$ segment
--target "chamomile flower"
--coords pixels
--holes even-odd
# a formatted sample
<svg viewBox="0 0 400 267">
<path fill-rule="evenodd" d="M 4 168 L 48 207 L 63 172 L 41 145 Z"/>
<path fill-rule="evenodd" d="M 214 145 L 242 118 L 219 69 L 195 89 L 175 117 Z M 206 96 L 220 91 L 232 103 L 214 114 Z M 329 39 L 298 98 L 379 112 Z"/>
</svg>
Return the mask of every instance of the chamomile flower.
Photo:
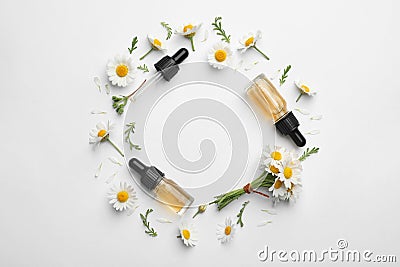
<svg viewBox="0 0 400 267">
<path fill-rule="evenodd" d="M 179 228 L 180 234 L 177 238 L 181 238 L 186 246 L 188 246 L 192 247 L 197 245 L 198 241 L 198 233 L 197 228 L 193 225 L 195 224 L 191 224 L 185 221 L 184 221 L 180 224 Z"/>
<path fill-rule="evenodd" d="M 110 190 L 108 194 L 109 202 L 109 203 L 113 205 L 113 208 L 117 210 L 118 211 L 122 211 L 128 209 L 132 209 L 135 205 L 135 201 L 137 200 L 136 195 L 136 193 L 133 187 L 134 186 L 129 185 L 125 182 L 120 182 L 120 184 L 118 185 L 114 185 Z"/>
<path fill-rule="evenodd" d="M 243 53 L 249 49 L 249 48 L 253 48 L 258 52 L 264 57 L 268 60 L 269 60 L 269 57 L 259 49 L 256 45 L 256 44 L 262 37 L 261 31 L 257 31 L 256 33 L 257 34 L 249 33 L 245 35 L 239 40 L 239 44 L 240 44 L 238 49 Z"/>
<path fill-rule="evenodd" d="M 301 183 L 297 183 L 299 184 L 291 184 L 290 188 L 287 189 L 287 194 L 286 199 L 287 199 L 292 203 L 296 202 L 302 189 L 302 187 Z"/>
<path fill-rule="evenodd" d="M 270 192 L 272 192 L 273 197 L 278 200 L 285 197 L 286 193 L 287 193 L 287 189 L 285 187 L 284 183 L 277 177 L 274 182 L 274 183 L 269 189 Z"/>
<path fill-rule="evenodd" d="M 230 217 L 227 217 L 224 224 L 218 224 L 217 233 L 217 239 L 222 243 L 226 243 L 230 241 L 234 236 L 235 232 L 235 225 L 232 221 Z"/>
<path fill-rule="evenodd" d="M 200 24 L 193 24 L 189 23 L 189 24 L 182 25 L 182 26 L 178 28 L 175 32 L 175 34 L 181 35 L 189 39 L 191 43 L 192 51 L 195 51 L 194 45 L 194 41 L 193 39 L 197 32 L 200 28 L 202 26 L 201 22 Z"/>
<path fill-rule="evenodd" d="M 295 80 L 295 82 L 294 82 L 296 86 L 300 91 L 300 94 L 296 100 L 297 103 L 301 97 L 305 94 L 311 96 L 312 96 L 316 95 L 316 91 L 313 90 L 307 85 L 306 84 L 299 80 Z"/>
<path fill-rule="evenodd" d="M 116 85 L 120 87 L 125 87 L 129 84 L 132 83 L 135 77 L 136 69 L 131 58 L 127 56 L 116 55 L 113 59 L 109 60 L 109 61 L 107 65 L 107 74 L 109 79 L 112 84 L 112 85 Z"/>
<path fill-rule="evenodd" d="M 265 156 L 264 164 L 267 172 L 272 172 L 270 168 L 271 165 L 277 168 L 280 164 L 282 160 L 283 160 L 287 153 L 285 148 L 278 146 L 268 146 L 264 152 L 264 158 Z"/>
<path fill-rule="evenodd" d="M 99 145 L 101 143 L 106 141 L 110 143 L 119 153 L 122 156 L 124 156 L 122 152 L 114 142 L 110 140 L 110 132 L 111 132 L 113 128 L 113 124 L 111 124 L 108 120 L 107 124 L 100 122 L 96 124 L 96 128 L 91 129 L 89 133 L 89 144 Z"/>
<path fill-rule="evenodd" d="M 301 163 L 298 159 L 291 156 L 290 156 L 283 160 L 281 164 L 278 168 L 279 169 L 279 173 L 277 175 L 280 181 L 283 182 L 286 188 L 290 188 L 292 183 L 293 184 L 297 185 L 296 184 L 300 183 L 301 177 L 302 167 Z"/>
<path fill-rule="evenodd" d="M 218 69 L 222 69 L 227 66 L 231 65 L 232 57 L 232 51 L 229 45 L 228 45 L 221 42 L 216 44 L 215 44 L 212 49 L 210 49 L 208 56 L 208 60 L 209 64 Z"/>
<path fill-rule="evenodd" d="M 151 46 L 151 49 L 143 55 L 140 59 L 141 60 L 142 60 L 154 50 L 159 51 L 164 51 L 166 50 L 165 43 L 159 39 L 152 37 L 154 36 L 148 35 L 147 38 Z"/>
</svg>

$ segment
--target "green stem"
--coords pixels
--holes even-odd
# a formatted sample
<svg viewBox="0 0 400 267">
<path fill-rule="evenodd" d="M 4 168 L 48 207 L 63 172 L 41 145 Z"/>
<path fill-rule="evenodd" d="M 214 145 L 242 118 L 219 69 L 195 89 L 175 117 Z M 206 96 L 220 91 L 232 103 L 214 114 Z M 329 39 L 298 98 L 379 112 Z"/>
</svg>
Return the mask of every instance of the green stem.
<svg viewBox="0 0 400 267">
<path fill-rule="evenodd" d="M 303 93 L 300 93 L 300 94 L 296 100 L 297 103 L 303 95 Z"/>
<path fill-rule="evenodd" d="M 192 35 L 191 37 L 189 37 L 191 43 L 192 51 L 194 52 L 195 51 L 193 37 Z"/>
<path fill-rule="evenodd" d="M 143 60 L 147 55 L 151 53 L 154 49 L 152 46 L 151 49 L 140 58 L 139 60 Z"/>
<path fill-rule="evenodd" d="M 268 56 L 265 54 L 259 49 L 254 45 L 253 44 L 253 48 L 266 58 L 268 60 L 270 60 Z"/>
<path fill-rule="evenodd" d="M 106 140 L 117 150 L 122 157 L 124 157 L 124 155 L 118 146 L 112 141 L 108 138 Z"/>
</svg>

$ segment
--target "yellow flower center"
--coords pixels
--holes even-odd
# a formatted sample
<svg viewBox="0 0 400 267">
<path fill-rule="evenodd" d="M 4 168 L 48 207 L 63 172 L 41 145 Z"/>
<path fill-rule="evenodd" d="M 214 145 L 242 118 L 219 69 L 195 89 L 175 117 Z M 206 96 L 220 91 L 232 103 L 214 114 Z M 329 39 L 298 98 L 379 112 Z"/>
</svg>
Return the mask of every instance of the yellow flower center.
<svg viewBox="0 0 400 267">
<path fill-rule="evenodd" d="M 219 49 L 221 50 L 218 50 L 216 51 L 214 57 L 215 55 L 215 59 L 219 62 L 222 62 L 226 60 L 227 54 L 225 50 Z"/>
<path fill-rule="evenodd" d="M 284 171 L 283 173 L 285 178 L 287 179 L 291 178 L 293 173 L 292 168 L 288 167 L 286 167 L 285 166 Z"/>
<path fill-rule="evenodd" d="M 254 37 L 252 37 L 248 38 L 245 42 L 245 45 L 246 47 L 250 45 L 254 42 Z"/>
<path fill-rule="evenodd" d="M 309 93 L 310 91 L 309 87 L 305 85 L 301 85 L 301 89 L 302 88 L 304 92 Z"/>
<path fill-rule="evenodd" d="M 156 39 L 154 39 L 153 44 L 155 46 L 161 47 L 162 44 L 160 40 Z"/>
<path fill-rule="evenodd" d="M 276 151 L 275 151 L 271 153 L 271 157 L 275 160 L 281 160 L 282 158 L 282 154 L 280 152 Z"/>
<path fill-rule="evenodd" d="M 128 192 L 124 191 L 120 191 L 119 193 L 118 191 L 117 197 L 118 201 L 122 203 L 126 202 L 128 200 L 129 196 Z"/>
<path fill-rule="evenodd" d="M 188 30 L 192 30 L 193 29 L 193 25 L 191 24 L 189 24 L 185 26 L 184 25 L 183 32 L 185 32 L 185 34 Z"/>
<path fill-rule="evenodd" d="M 121 64 L 117 66 L 116 69 L 116 74 L 120 77 L 125 77 L 128 73 L 128 67 L 126 65 L 122 64 Z"/>
<path fill-rule="evenodd" d="M 107 133 L 107 131 L 103 129 L 101 129 L 98 133 L 98 137 L 104 137 Z"/>
<path fill-rule="evenodd" d="M 276 174 L 279 173 L 279 169 L 276 167 L 272 165 L 270 165 L 270 170 L 274 173 Z"/>
<path fill-rule="evenodd" d="M 231 233 L 231 226 L 226 226 L 225 229 L 225 235 L 230 235 Z"/>
<path fill-rule="evenodd" d="M 274 185 L 275 190 L 276 189 L 279 189 L 282 185 L 282 181 L 278 180 L 277 180 Z"/>
<path fill-rule="evenodd" d="M 183 237 L 187 240 L 190 238 L 190 231 L 186 229 L 185 228 L 182 232 Z"/>
</svg>

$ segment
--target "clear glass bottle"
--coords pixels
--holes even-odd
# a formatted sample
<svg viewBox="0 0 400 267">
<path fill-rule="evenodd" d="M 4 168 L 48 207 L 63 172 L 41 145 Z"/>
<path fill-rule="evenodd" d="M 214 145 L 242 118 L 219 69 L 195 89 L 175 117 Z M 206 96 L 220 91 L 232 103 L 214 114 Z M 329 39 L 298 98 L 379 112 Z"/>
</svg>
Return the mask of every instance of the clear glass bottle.
<svg viewBox="0 0 400 267">
<path fill-rule="evenodd" d="M 277 129 L 284 135 L 289 135 L 296 145 L 300 147 L 304 146 L 307 143 L 304 137 L 298 129 L 299 123 L 297 119 L 292 112 L 287 110 L 287 104 L 284 98 L 280 94 L 276 88 L 268 78 L 264 74 L 260 74 L 254 79 L 252 84 L 247 90 L 247 94 L 250 98 L 261 110 L 263 114 L 272 119 Z"/>
<path fill-rule="evenodd" d="M 129 162 L 130 168 L 137 173 L 140 177 L 140 181 L 143 186 L 149 191 L 153 193 L 154 197 L 161 202 L 165 204 L 175 212 L 181 216 L 193 202 L 194 198 L 172 180 L 165 177 L 165 174 L 153 166 L 148 166 L 144 165 L 141 161 L 136 158 L 132 158 Z"/>
</svg>

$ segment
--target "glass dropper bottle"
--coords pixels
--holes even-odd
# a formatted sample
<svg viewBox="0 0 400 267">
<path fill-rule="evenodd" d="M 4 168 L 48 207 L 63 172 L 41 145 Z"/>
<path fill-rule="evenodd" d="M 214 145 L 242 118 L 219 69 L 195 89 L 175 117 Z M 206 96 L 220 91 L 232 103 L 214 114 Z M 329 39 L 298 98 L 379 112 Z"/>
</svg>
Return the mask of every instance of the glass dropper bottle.
<svg viewBox="0 0 400 267">
<path fill-rule="evenodd" d="M 302 147 L 306 144 L 306 140 L 299 130 L 298 128 L 299 124 L 298 120 L 292 112 L 287 110 L 287 104 L 284 98 L 280 94 L 276 88 L 268 78 L 264 74 L 260 74 L 254 79 L 252 84 L 247 90 L 247 94 L 250 98 L 256 105 L 260 107 L 264 114 L 271 117 L 276 127 L 282 135 L 289 135 L 294 142 L 297 146 Z"/>
</svg>

